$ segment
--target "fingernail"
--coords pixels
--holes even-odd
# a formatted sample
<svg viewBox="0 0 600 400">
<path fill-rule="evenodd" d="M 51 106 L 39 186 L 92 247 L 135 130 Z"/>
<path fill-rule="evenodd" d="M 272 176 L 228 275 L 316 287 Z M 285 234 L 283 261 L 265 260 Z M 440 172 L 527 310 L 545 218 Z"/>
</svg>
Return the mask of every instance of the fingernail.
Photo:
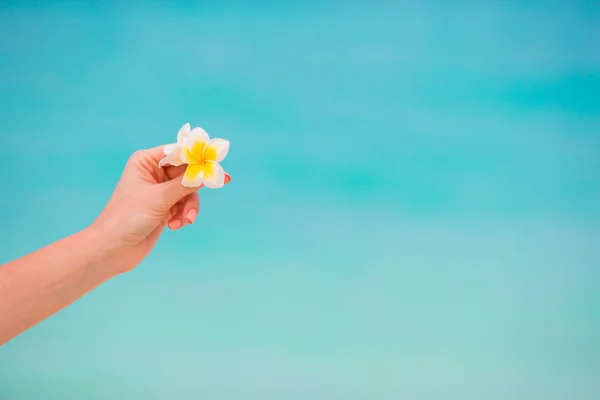
<svg viewBox="0 0 600 400">
<path fill-rule="evenodd" d="M 190 209 L 192 210 L 189 210 L 186 216 L 187 221 L 190 225 L 191 224 L 195 221 L 197 215 L 197 211 L 194 209 Z"/>
<path fill-rule="evenodd" d="M 231 176 L 229 174 L 225 174 L 225 176 L 224 183 L 226 184 L 230 182 L 231 180 Z"/>
<path fill-rule="evenodd" d="M 177 219 L 172 221 L 169 224 L 169 228 L 173 230 L 175 230 L 181 227 L 181 222 Z"/>
</svg>

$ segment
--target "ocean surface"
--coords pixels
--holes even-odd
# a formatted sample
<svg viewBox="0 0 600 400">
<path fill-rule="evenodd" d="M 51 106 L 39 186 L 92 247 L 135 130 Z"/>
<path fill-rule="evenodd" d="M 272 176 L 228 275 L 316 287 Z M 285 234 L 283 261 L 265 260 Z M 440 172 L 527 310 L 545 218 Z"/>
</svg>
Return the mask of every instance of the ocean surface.
<svg viewBox="0 0 600 400">
<path fill-rule="evenodd" d="M 223 165 L 234 179 L 222 190 L 201 190 L 201 213 L 193 226 L 165 234 L 154 251 L 135 271 L 117 278 L 0 348 L 0 399 L 352 399 L 544 399 L 600 399 L 600 5 L 592 1 L 548 2 L 379 2 L 231 3 L 203 2 L 0 2 L 0 193 L 0 263 L 6 262 L 82 229 L 98 216 L 131 152 L 171 142 L 185 121 L 231 141 L 231 150 Z"/>
</svg>

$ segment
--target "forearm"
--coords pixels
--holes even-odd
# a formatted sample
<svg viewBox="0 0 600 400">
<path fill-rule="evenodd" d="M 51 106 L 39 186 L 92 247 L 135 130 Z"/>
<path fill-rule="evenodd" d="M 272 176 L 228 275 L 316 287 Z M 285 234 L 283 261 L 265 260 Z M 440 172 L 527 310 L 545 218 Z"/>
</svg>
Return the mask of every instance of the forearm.
<svg viewBox="0 0 600 400">
<path fill-rule="evenodd" d="M 0 267 L 0 345 L 73 302 L 89 291 L 115 275 L 107 249 L 103 248 L 103 241 L 89 228 Z"/>
</svg>

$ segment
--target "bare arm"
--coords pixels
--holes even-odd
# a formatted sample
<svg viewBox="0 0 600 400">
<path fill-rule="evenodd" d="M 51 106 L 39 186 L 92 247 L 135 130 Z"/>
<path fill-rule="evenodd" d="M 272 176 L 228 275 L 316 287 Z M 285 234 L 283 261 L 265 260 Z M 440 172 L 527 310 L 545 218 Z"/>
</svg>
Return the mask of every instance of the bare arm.
<svg viewBox="0 0 600 400">
<path fill-rule="evenodd" d="M 163 147 L 136 152 L 130 159 L 109 202 L 97 220 L 89 228 L 0 267 L 0 345 L 75 301 L 88 292 L 112 277 L 132 269 L 147 256 L 167 225 L 174 231 L 193 223 L 199 210 L 198 190 L 202 185 L 195 187 L 184 187 L 181 182 L 187 175 L 185 165 L 160 168 L 158 163 L 164 156 Z M 221 170 L 220 186 L 230 181 L 230 176 Z"/>
<path fill-rule="evenodd" d="M 111 254 L 100 236 L 89 228 L 0 267 L 0 345 L 68 305 L 116 274 L 118 270 L 118 257 L 113 256 L 111 261 Z"/>
</svg>

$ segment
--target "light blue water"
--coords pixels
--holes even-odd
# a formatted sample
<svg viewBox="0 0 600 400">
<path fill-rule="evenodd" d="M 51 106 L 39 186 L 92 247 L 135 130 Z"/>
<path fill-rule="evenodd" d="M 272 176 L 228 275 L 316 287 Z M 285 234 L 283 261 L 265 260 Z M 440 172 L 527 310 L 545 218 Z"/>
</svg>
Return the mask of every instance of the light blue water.
<svg viewBox="0 0 600 400">
<path fill-rule="evenodd" d="M 167 234 L 151 256 L 133 273 L 117 278 L 0 349 L 0 399 L 132 398 L 285 399 L 600 399 L 600 9 L 589 1 L 568 4 L 501 2 L 353 6 L 341 3 L 301 6 L 279 4 L 176 6 L 158 2 L 135 6 L 0 4 L 0 120 L 2 188 L 0 197 L 1 263 L 81 229 L 101 211 L 130 152 L 171 141 L 184 121 L 204 127 L 211 135 L 231 139 L 232 149 L 224 165 L 234 178 L 225 190 L 202 192 L 202 210 L 196 226 Z"/>
</svg>

